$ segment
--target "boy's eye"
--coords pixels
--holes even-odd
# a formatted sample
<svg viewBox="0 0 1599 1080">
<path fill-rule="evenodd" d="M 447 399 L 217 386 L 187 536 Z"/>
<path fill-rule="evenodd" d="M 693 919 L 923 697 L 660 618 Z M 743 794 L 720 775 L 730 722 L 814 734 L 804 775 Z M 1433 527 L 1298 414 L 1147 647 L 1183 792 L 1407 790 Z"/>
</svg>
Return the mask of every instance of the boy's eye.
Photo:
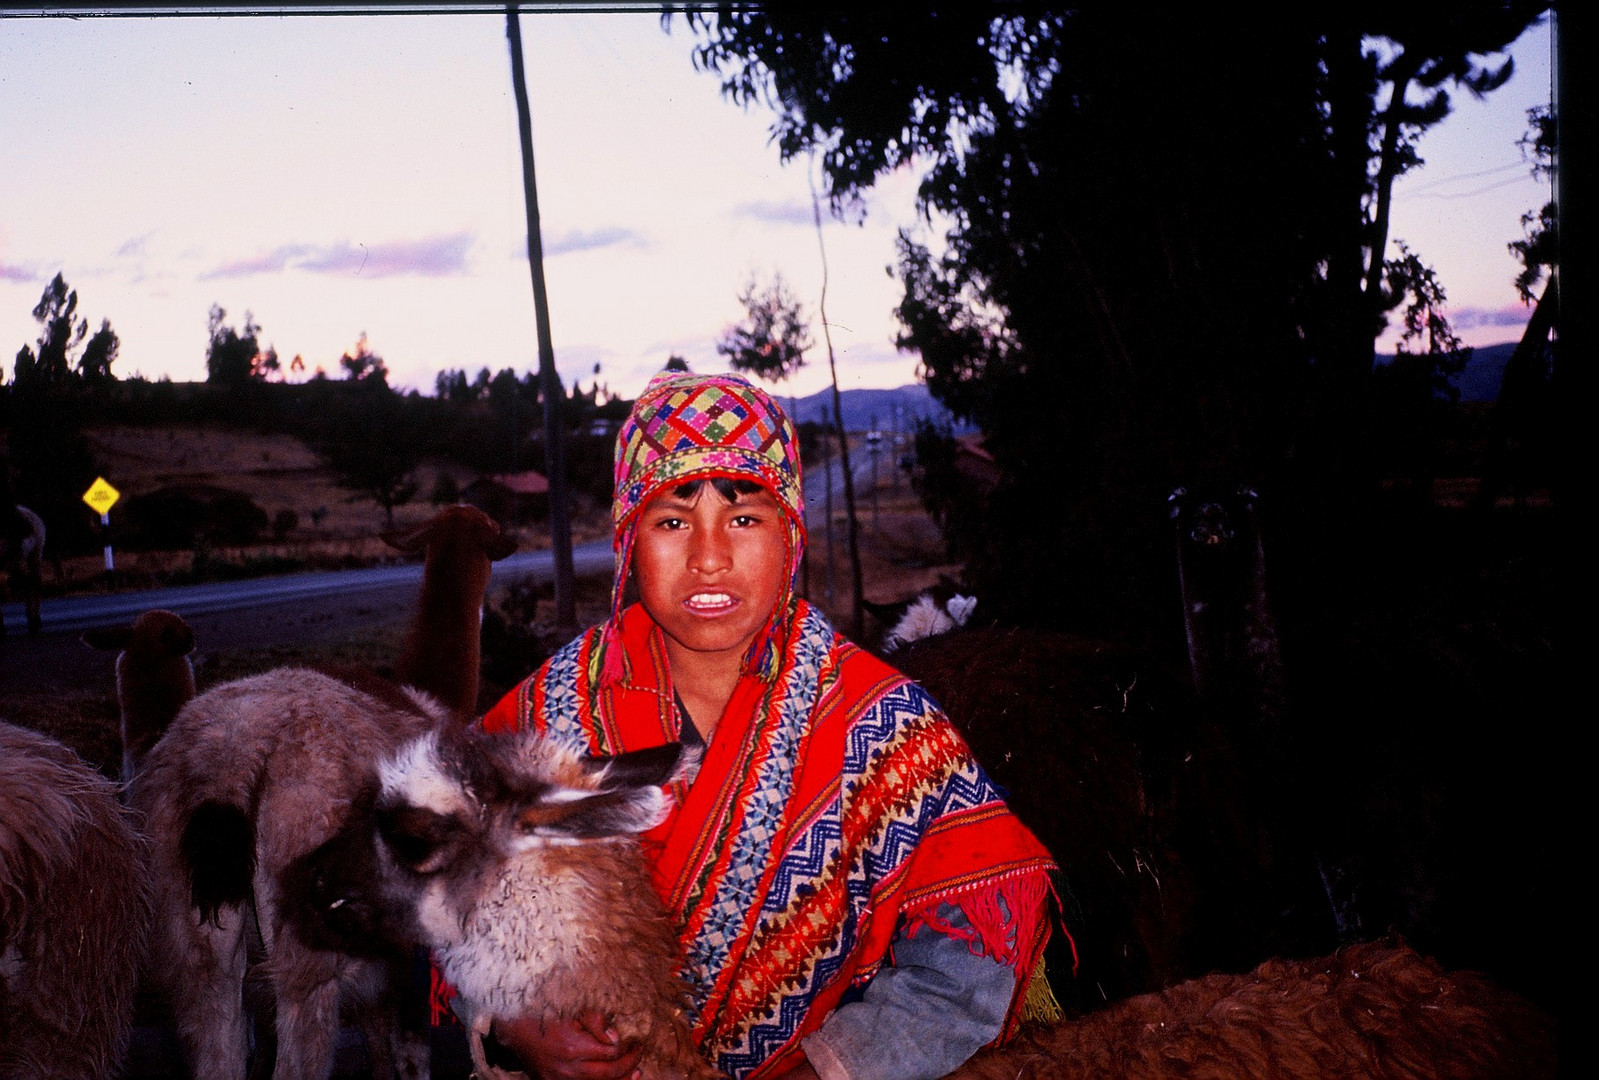
<svg viewBox="0 0 1599 1080">
<path fill-rule="evenodd" d="M 673 530 L 684 527 L 685 523 L 683 519 L 675 517 L 662 518 L 656 522 L 656 527 L 664 529 Z"/>
<path fill-rule="evenodd" d="M 732 520 L 732 524 L 738 527 L 747 527 L 759 524 L 761 520 L 758 516 L 751 514 L 741 514 L 736 516 Z"/>
</svg>

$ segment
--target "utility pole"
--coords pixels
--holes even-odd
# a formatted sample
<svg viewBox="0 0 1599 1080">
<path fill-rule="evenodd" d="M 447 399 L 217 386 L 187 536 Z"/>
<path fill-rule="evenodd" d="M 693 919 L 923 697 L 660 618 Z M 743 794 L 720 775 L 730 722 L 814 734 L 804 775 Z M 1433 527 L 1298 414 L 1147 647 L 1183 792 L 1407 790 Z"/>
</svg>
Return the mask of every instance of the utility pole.
<svg viewBox="0 0 1599 1080">
<path fill-rule="evenodd" d="M 536 319 L 540 382 L 545 436 L 545 465 L 548 476 L 555 601 L 555 621 L 562 630 L 576 630 L 575 585 L 566 472 L 564 439 L 559 406 L 565 393 L 554 364 L 542 256 L 542 245 L 531 132 L 530 106 L 525 83 L 518 5 L 510 4 L 506 8 L 514 92 L 518 114 L 525 192 L 529 257 Z"/>
</svg>

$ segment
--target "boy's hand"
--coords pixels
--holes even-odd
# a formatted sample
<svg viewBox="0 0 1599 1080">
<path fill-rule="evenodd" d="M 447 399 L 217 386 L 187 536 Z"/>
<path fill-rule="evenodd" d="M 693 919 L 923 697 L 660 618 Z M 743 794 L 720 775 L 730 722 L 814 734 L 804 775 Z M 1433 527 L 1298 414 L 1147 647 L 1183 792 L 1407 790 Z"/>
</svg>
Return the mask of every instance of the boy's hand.
<svg viewBox="0 0 1599 1080">
<path fill-rule="evenodd" d="M 495 1038 L 519 1058 L 532 1074 L 542 1080 L 624 1080 L 635 1075 L 642 1049 L 635 1045 L 625 1045 L 603 1015 L 591 1010 L 570 1021 L 548 1021 L 537 1018 L 522 1018 L 510 1021 L 496 1020 L 492 1030 Z"/>
</svg>

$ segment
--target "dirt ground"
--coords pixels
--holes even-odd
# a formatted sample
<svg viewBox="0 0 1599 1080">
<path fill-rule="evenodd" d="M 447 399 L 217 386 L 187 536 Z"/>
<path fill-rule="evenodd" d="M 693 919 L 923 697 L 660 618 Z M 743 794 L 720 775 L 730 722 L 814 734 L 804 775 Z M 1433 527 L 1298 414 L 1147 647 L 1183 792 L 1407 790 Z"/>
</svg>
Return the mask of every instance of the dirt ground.
<svg viewBox="0 0 1599 1080">
<path fill-rule="evenodd" d="M 199 426 L 152 428 L 118 426 L 91 430 L 88 440 L 123 502 L 171 484 L 205 484 L 234 490 L 249 496 L 272 519 L 283 510 L 293 511 L 299 522 L 285 537 L 245 547 L 219 547 L 205 553 L 213 563 L 269 563 L 313 569 L 361 566 L 394 558 L 394 553 L 379 537 L 388 526 L 382 508 L 341 488 L 314 452 L 293 436 Z M 155 586 L 193 569 L 194 551 L 134 551 L 117 548 L 113 533 L 114 580 L 108 582 L 102 553 L 69 556 L 45 571 L 46 596 Z M 441 478 L 453 481 L 459 490 L 477 478 L 475 472 L 452 462 L 428 459 L 417 469 L 418 496 L 393 511 L 395 528 L 422 523 L 437 509 L 426 498 Z M 580 507 L 572 519 L 574 543 L 605 536 L 608 525 L 603 508 Z M 517 533 L 522 550 L 550 546 L 547 528 L 527 527 Z M 112 508 L 113 528 L 119 511 Z"/>
<path fill-rule="evenodd" d="M 246 492 L 270 514 L 293 508 L 303 524 L 282 542 L 214 551 L 212 559 L 238 564 L 282 559 L 300 568 L 364 566 L 398 557 L 378 536 L 385 526 L 382 510 L 370 503 L 352 503 L 308 449 L 291 436 L 227 432 L 208 428 L 143 429 L 123 427 L 92 432 L 97 455 L 116 464 L 113 481 L 124 499 L 173 483 L 206 483 Z M 115 698 L 113 657 L 88 649 L 72 634 L 0 645 L 0 718 L 55 735 L 108 775 L 116 774 L 121 752 Z M 382 669 L 398 654 L 408 612 L 348 603 L 301 614 L 276 613 L 288 625 L 261 648 L 238 643 L 239 634 L 198 627 L 197 678 L 201 688 L 287 663 L 355 663 Z M 902 476 L 884 477 L 877 493 L 860 491 L 860 549 L 866 599 L 891 604 L 960 571 L 944 560 L 942 538 Z M 813 525 L 803 586 L 844 632 L 853 634 L 846 520 L 841 507 L 836 515 L 829 560 L 827 529 Z M 193 552 L 117 552 L 118 591 L 163 584 L 193 564 Z M 551 642 L 511 642 L 521 648 L 497 659 L 485 645 L 485 697 L 491 699 L 532 668 Z M 65 559 L 61 579 L 46 569 L 47 597 L 108 589 L 101 555 Z M 510 605 L 505 589 L 490 585 L 489 608 L 525 625 L 513 630 L 547 632 L 554 604 Z M 605 618 L 610 580 L 581 582 L 576 599 L 579 626 Z M 609 535 L 608 516 L 591 508 L 573 518 L 575 544 Z M 423 499 L 396 509 L 397 525 L 422 522 L 436 510 Z M 517 533 L 523 550 L 549 547 L 548 529 L 528 526 Z M 867 615 L 860 638 L 873 642 L 882 629 Z M 422 490 L 431 488 L 433 469 L 450 466 L 423 465 Z M 326 510 L 318 524 L 310 523 L 313 509 Z"/>
</svg>

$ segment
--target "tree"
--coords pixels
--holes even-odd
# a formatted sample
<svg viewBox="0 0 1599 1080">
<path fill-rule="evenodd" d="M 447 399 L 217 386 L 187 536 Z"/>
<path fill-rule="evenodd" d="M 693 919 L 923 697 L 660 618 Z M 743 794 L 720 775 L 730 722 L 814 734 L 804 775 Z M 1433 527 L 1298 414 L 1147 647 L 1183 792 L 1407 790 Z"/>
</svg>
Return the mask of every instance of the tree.
<svg viewBox="0 0 1599 1080">
<path fill-rule="evenodd" d="M 410 502 L 420 488 L 415 472 L 423 454 L 419 426 L 408 416 L 407 401 L 377 378 L 351 387 L 333 384 L 328 389 L 338 391 L 329 395 L 322 428 L 314 443 L 318 453 L 334 473 L 338 485 L 352 492 L 352 500 L 370 499 L 384 510 L 387 527 L 394 527 L 394 509 Z"/>
<path fill-rule="evenodd" d="M 260 327 L 254 323 L 253 315 L 246 311 L 242 329 L 236 330 L 225 323 L 226 310 L 214 304 L 208 314 L 207 381 L 219 387 L 234 388 L 265 381 L 280 370 L 280 363 L 274 348 L 269 347 L 264 350 L 260 347 Z"/>
<path fill-rule="evenodd" d="M 365 331 L 362 331 L 352 349 L 346 351 L 341 357 L 339 363 L 348 381 L 387 385 L 388 370 L 382 358 L 370 348 Z"/>
<path fill-rule="evenodd" d="M 1513 284 L 1524 303 L 1534 303 L 1534 291 L 1557 264 L 1559 245 L 1556 204 L 1551 200 L 1537 211 L 1530 211 L 1522 216 L 1521 221 L 1525 234 L 1523 238 L 1509 243 L 1509 249 L 1523 265 Z M 1529 130 L 1519 143 L 1525 153 L 1530 153 L 1532 174 L 1536 179 L 1545 180 L 1552 178 L 1556 135 L 1556 127 L 1553 114 L 1547 106 L 1528 110 Z"/>
<path fill-rule="evenodd" d="M 919 201 L 951 222 L 940 252 L 904 236 L 900 253 L 902 347 L 919 352 L 930 389 L 960 418 L 977 421 L 1001 470 L 981 558 L 970 561 L 994 607 L 1037 613 L 1040 596 L 1077 613 L 1139 612 L 1141 591 L 1165 589 L 1165 549 L 1154 547 L 1148 512 L 1174 484 L 1231 475 L 1284 494 L 1279 506 L 1333 476 L 1373 477 L 1367 426 L 1374 342 L 1388 313 L 1407 302 L 1444 356 L 1449 338 L 1436 316 L 1437 282 L 1413 251 L 1387 260 L 1387 201 L 1393 179 L 1416 164 L 1415 138 L 1448 111 L 1447 85 L 1486 93 L 1509 72 L 1482 59 L 1514 39 L 1537 14 L 1538 5 L 1470 3 L 1435 19 L 1367 8 L 1286 12 L 1270 20 L 1212 9 L 1167 11 L 1156 21 L 1135 6 L 1090 5 L 1080 9 L 950 7 L 911 20 L 885 7 L 839 11 L 792 8 L 690 10 L 698 66 L 717 72 L 735 101 L 767 101 L 777 112 L 773 135 L 785 157 L 816 152 L 837 210 L 889 169 L 926 162 Z M 1059 512 L 1040 515 L 1044 492 Z M 1304 523 L 1300 536 L 1331 535 Z"/>
<path fill-rule="evenodd" d="M 752 276 L 739 298 L 747 313 L 743 321 L 727 329 L 716 347 L 719 354 L 726 358 L 734 370 L 775 382 L 785 380 L 805 363 L 805 353 L 812 344 L 801 304 L 794 298 L 781 274 L 777 274 L 763 289 Z"/>
<path fill-rule="evenodd" d="M 116 380 L 111 368 L 117 358 L 120 342 L 108 319 L 103 319 L 100 328 L 86 343 L 78 363 L 78 373 L 86 384 L 99 385 Z"/>
<path fill-rule="evenodd" d="M 41 325 L 36 351 L 25 344 L 16 355 L 6 440 L 11 467 L 16 470 L 16 499 L 45 518 L 56 553 L 85 549 L 93 535 L 79 498 L 99 472 L 93 453 L 81 430 L 83 419 L 82 364 L 74 365 L 73 356 L 87 334 L 87 320 L 78 315 L 78 296 L 58 273 L 45 289 L 32 315 Z M 107 322 L 91 344 L 90 370 L 104 370 L 108 376 L 117 341 Z"/>
<path fill-rule="evenodd" d="M 1509 243 L 1509 249 L 1523 265 L 1513 283 L 1524 303 L 1533 305 L 1532 317 L 1503 371 L 1499 392 L 1490 416 L 1488 452 L 1474 509 L 1486 513 L 1506 486 L 1513 486 L 1520 501 L 1539 475 L 1550 478 L 1557 454 L 1551 436 L 1560 427 L 1553 416 L 1552 369 L 1555 357 L 1551 337 L 1558 338 L 1557 317 L 1560 242 L 1556 201 L 1550 201 L 1538 210 L 1522 215 L 1523 238 Z M 1531 155 L 1532 174 L 1543 181 L 1553 177 L 1557 132 L 1554 115 L 1549 108 L 1535 108 L 1528 111 L 1529 129 L 1520 146 Z"/>
<path fill-rule="evenodd" d="M 41 325 L 36 366 L 30 374 L 43 385 L 64 386 L 72 379 L 71 355 L 82 342 L 87 331 L 87 319 L 75 318 L 78 301 L 77 293 L 66 285 L 62 274 L 58 273 L 46 288 L 39 303 L 33 310 L 33 316 Z"/>
<path fill-rule="evenodd" d="M 108 319 L 103 319 L 99 331 L 84 344 L 89 321 L 78 314 L 78 296 L 59 272 L 46 287 L 32 314 L 41 326 L 36 352 L 25 344 L 15 357 L 14 381 L 23 388 L 71 388 L 81 384 L 98 385 L 114 380 L 110 369 L 116 358 L 120 342 Z M 73 359 L 81 345 L 84 349 L 80 357 Z"/>
</svg>

